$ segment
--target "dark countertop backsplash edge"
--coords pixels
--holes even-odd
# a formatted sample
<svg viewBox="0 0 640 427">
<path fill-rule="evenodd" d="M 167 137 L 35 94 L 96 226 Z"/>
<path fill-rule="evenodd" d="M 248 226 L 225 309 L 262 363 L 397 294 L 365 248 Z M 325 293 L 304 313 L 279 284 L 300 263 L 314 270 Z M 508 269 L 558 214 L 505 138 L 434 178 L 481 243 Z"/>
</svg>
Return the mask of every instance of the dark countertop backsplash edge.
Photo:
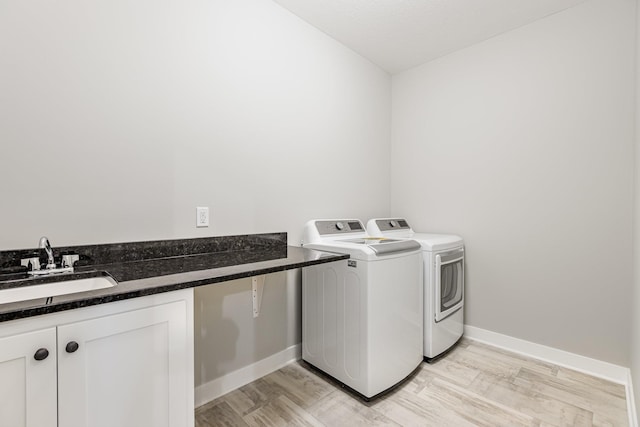
<svg viewBox="0 0 640 427">
<path fill-rule="evenodd" d="M 287 245 L 287 233 L 267 233 L 261 234 L 188 239 L 77 246 L 67 248 L 94 248 L 86 259 L 92 261 L 110 261 L 103 263 L 79 264 L 73 273 L 35 278 L 25 278 L 26 274 L 0 275 L 0 281 L 4 281 L 4 287 L 22 286 L 105 275 L 113 277 L 119 283 L 115 288 L 51 297 L 48 302 L 44 298 L 0 305 L 0 322 L 118 301 L 160 293 L 201 286 L 346 259 L 350 256 L 311 250 Z M 140 253 L 134 256 L 119 256 L 124 249 Z M 65 248 L 54 249 L 59 255 Z M 177 252 L 182 249 L 187 254 Z"/>
<path fill-rule="evenodd" d="M 77 254 L 81 257 L 76 267 L 140 261 L 151 259 L 177 257 L 210 253 L 254 249 L 258 247 L 269 247 L 286 245 L 287 239 L 287 232 L 248 234 L 239 235 L 160 240 L 83 245 L 56 247 L 55 242 L 51 242 L 55 259 L 59 264 L 62 254 Z M 43 251 L 37 248 L 0 251 L 0 275 L 3 269 L 20 266 L 21 259 L 29 257 L 37 253 L 42 263 L 46 261 L 46 256 Z"/>
</svg>

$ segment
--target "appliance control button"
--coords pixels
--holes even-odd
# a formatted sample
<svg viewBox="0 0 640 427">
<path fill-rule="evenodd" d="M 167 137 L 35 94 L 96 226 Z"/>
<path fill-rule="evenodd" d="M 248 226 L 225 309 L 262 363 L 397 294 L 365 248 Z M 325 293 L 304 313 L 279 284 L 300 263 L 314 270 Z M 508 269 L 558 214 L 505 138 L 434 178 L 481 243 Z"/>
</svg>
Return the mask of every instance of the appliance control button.
<svg viewBox="0 0 640 427">
<path fill-rule="evenodd" d="M 336 228 L 339 230 L 343 230 L 344 228 L 344 224 L 341 222 L 337 222 L 336 224 Z"/>
<path fill-rule="evenodd" d="M 395 228 L 397 226 L 397 222 L 394 220 L 390 221 L 389 222 L 389 226 L 393 228 Z"/>
</svg>

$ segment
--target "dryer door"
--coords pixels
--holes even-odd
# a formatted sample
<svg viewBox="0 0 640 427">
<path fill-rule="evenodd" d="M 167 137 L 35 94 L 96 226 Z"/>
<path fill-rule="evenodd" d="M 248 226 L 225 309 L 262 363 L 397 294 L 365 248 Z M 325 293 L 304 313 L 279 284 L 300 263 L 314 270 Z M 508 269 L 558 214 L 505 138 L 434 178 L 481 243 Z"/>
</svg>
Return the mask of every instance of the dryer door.
<svg viewBox="0 0 640 427">
<path fill-rule="evenodd" d="M 455 312 L 463 306 L 464 302 L 464 250 L 463 248 L 452 251 L 436 254 L 435 259 L 435 274 L 436 278 L 435 285 L 435 321 L 439 322 Z"/>
</svg>

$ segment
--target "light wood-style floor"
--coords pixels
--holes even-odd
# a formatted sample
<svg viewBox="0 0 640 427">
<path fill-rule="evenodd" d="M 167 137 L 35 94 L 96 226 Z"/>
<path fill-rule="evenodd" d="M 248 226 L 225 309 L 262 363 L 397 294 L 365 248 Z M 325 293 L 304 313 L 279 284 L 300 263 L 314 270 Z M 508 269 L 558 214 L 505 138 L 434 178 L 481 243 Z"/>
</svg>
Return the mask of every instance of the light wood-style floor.
<svg viewBox="0 0 640 427">
<path fill-rule="evenodd" d="M 369 404 L 347 393 L 334 383 L 306 368 L 303 362 L 293 363 L 196 409 L 196 427 L 227 426 L 450 426 L 458 427 L 469 426 L 628 426 L 624 386 L 613 383 L 564 368 L 534 360 L 469 340 L 464 339 L 446 357 L 432 364 L 423 363 L 415 375 L 391 393 Z"/>
</svg>

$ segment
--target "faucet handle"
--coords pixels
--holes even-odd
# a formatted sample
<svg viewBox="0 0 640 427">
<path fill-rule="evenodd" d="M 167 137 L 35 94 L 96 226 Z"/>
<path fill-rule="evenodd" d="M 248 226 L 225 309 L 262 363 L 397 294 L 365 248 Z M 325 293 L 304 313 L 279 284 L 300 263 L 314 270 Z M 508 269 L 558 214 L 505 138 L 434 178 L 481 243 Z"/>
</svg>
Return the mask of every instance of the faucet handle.
<svg viewBox="0 0 640 427">
<path fill-rule="evenodd" d="M 63 268 L 70 267 L 74 267 L 75 262 L 79 261 L 79 255 L 77 254 L 62 254 L 61 267 Z"/>
<path fill-rule="evenodd" d="M 28 272 L 29 271 L 40 270 L 41 266 L 39 257 L 35 256 L 31 256 L 33 257 L 26 258 L 22 258 L 21 261 L 21 265 L 27 267 Z"/>
</svg>

